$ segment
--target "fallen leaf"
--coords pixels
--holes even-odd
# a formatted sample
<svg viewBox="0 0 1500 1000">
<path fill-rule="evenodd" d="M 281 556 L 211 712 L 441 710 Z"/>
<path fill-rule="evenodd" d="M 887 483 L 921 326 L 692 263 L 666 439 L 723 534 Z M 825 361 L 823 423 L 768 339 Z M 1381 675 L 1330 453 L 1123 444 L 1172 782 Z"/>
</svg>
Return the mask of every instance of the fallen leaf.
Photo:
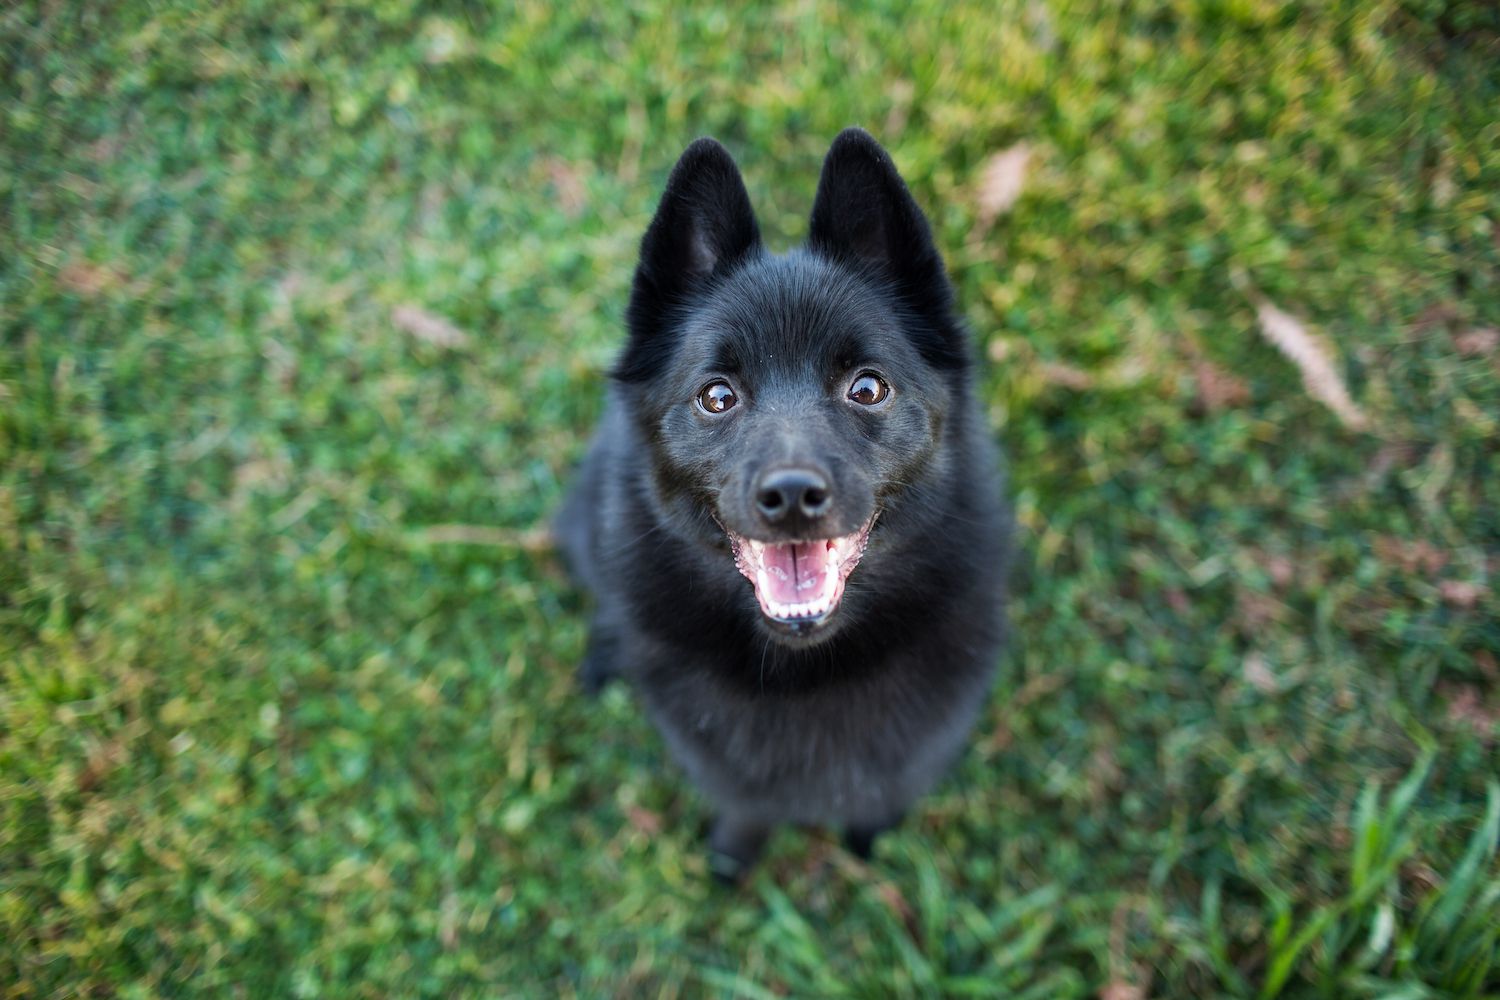
<svg viewBox="0 0 1500 1000">
<path fill-rule="evenodd" d="M 998 364 L 1007 361 L 1015 352 L 1014 344 L 1009 338 L 998 337 L 989 343 L 987 353 L 990 360 Z"/>
<path fill-rule="evenodd" d="M 276 493 L 285 490 L 290 481 L 291 467 L 285 457 L 279 456 L 253 459 L 239 465 L 234 471 L 231 506 L 237 507 L 243 504 L 248 496 L 258 493 Z"/>
<path fill-rule="evenodd" d="M 1063 363 L 1045 362 L 1041 366 L 1042 376 L 1048 384 L 1057 385 L 1077 391 L 1082 391 L 1093 387 L 1095 381 L 1092 375 L 1081 369 Z"/>
<path fill-rule="evenodd" d="M 631 826 L 640 832 L 649 835 L 659 834 L 664 824 L 660 814 L 640 806 L 632 805 L 627 808 L 626 813 Z"/>
<path fill-rule="evenodd" d="M 1286 620 L 1286 606 L 1272 595 L 1259 593 L 1246 588 L 1238 588 L 1236 595 L 1236 611 L 1238 621 L 1244 625 L 1247 635 L 1254 635 L 1271 625 L 1280 623 Z"/>
<path fill-rule="evenodd" d="M 920 929 L 915 912 L 907 901 L 899 888 L 891 882 L 882 881 L 876 884 L 877 893 L 885 904 L 902 922 L 912 940 L 920 943 Z"/>
<path fill-rule="evenodd" d="M 432 525 L 412 530 L 408 536 L 410 543 L 420 545 L 453 544 L 510 548 L 528 552 L 542 552 L 552 547 L 553 541 L 550 530 L 545 526 L 522 529 L 512 529 L 482 525 L 450 523 Z"/>
<path fill-rule="evenodd" d="M 1453 337 L 1455 344 L 1461 354 L 1466 357 L 1488 356 L 1496 352 L 1500 345 L 1500 328 L 1486 327 L 1468 330 Z"/>
<path fill-rule="evenodd" d="M 1290 558 L 1282 554 L 1260 553 L 1258 561 L 1276 587 L 1285 588 L 1294 581 L 1296 573 L 1296 566 Z"/>
<path fill-rule="evenodd" d="M 978 221 L 981 225 L 988 225 L 1011 208 L 1024 190 L 1027 169 L 1032 149 L 1025 143 L 1019 143 L 989 157 L 981 169 L 977 193 Z"/>
<path fill-rule="evenodd" d="M 66 288 L 81 295 L 92 297 L 117 288 L 124 283 L 123 277 L 110 267 L 86 262 L 74 262 L 64 267 L 58 274 L 58 280 Z"/>
<path fill-rule="evenodd" d="M 1368 418 L 1353 401 L 1334 366 L 1330 347 L 1296 318 L 1264 300 L 1257 302 L 1257 315 L 1261 331 L 1265 338 L 1298 367 L 1308 393 L 1333 411 L 1346 426 L 1356 431 L 1368 427 Z"/>
<path fill-rule="evenodd" d="M 1258 652 L 1251 652 L 1244 659 L 1242 663 L 1242 672 L 1246 681 L 1262 693 L 1273 694 L 1279 690 L 1279 685 L 1274 674 L 1269 668 L 1263 655 Z"/>
<path fill-rule="evenodd" d="M 577 167 L 560 157 L 549 157 L 545 163 L 545 172 L 557 198 L 558 205 L 568 218 L 577 218 L 587 205 L 587 193 L 581 173 Z"/>
<path fill-rule="evenodd" d="M 1479 736 L 1488 736 L 1500 728 L 1500 705 L 1486 705 L 1484 699 L 1477 688 L 1470 686 L 1450 686 L 1445 692 L 1449 698 L 1446 713 L 1449 721 L 1466 726 Z"/>
<path fill-rule="evenodd" d="M 1406 573 L 1434 576 L 1447 565 L 1449 556 L 1445 552 L 1426 540 L 1412 540 L 1391 536 L 1376 536 L 1372 546 L 1376 557 L 1383 563 L 1394 566 Z"/>
<path fill-rule="evenodd" d="M 1458 311 L 1451 303 L 1439 302 L 1427 306 L 1416 318 L 1414 322 L 1414 329 L 1420 332 L 1425 332 L 1439 327 L 1446 326 L 1458 319 L 1460 315 Z"/>
<path fill-rule="evenodd" d="M 1204 359 L 1194 361 L 1193 371 L 1203 409 L 1210 412 L 1242 406 L 1250 400 L 1250 391 L 1246 381 Z"/>
<path fill-rule="evenodd" d="M 886 96 L 890 109 L 882 131 L 883 136 L 893 139 L 905 129 L 916 87 L 910 80 L 898 79 L 891 83 L 887 89 Z"/>
<path fill-rule="evenodd" d="M 392 311 L 392 321 L 397 328 L 421 341 L 446 349 L 462 349 L 470 343 L 470 336 L 447 319 L 415 305 L 399 305 Z"/>
<path fill-rule="evenodd" d="M 1483 585 L 1469 581 L 1445 580 L 1439 583 L 1438 587 L 1443 600 L 1453 607 L 1464 609 L 1473 608 L 1486 593 L 1486 589 Z"/>
</svg>

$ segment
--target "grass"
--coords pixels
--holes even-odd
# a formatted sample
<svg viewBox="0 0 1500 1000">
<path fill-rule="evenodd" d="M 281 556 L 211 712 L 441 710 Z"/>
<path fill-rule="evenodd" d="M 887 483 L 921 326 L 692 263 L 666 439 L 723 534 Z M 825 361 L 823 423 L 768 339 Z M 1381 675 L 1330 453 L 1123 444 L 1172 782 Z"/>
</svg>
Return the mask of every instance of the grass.
<svg viewBox="0 0 1500 1000">
<path fill-rule="evenodd" d="M 1500 325 L 1500 23 L 1481 2 L 894 3 L 671 9 L 652 0 L 596 10 L 383 0 L 364 8 L 304 3 L 18 3 L 0 13 L 0 982 L 9 996 L 1104 996 L 1472 997 L 1500 992 L 1497 743 L 1500 736 L 1500 352 L 1488 330 Z M 784 832 L 744 892 L 713 888 L 696 835 L 705 812 L 624 690 L 587 702 L 570 677 L 583 645 L 583 608 L 537 536 L 597 415 L 637 243 L 674 155 L 696 134 L 715 133 L 735 151 L 774 245 L 802 237 L 820 156 L 839 127 L 863 122 L 886 142 L 932 216 L 982 353 L 992 427 L 1009 452 L 1022 540 L 1012 613 L 1017 640 L 964 761 L 867 868 L 819 833 Z M 1261 296 L 1328 339 L 1369 428 L 1353 431 L 1306 392 L 1295 367 L 1256 332 Z M 1032 150 L 1025 191 L 1007 215 L 979 225 L 975 186 L 987 156 L 1023 141 Z"/>
</svg>

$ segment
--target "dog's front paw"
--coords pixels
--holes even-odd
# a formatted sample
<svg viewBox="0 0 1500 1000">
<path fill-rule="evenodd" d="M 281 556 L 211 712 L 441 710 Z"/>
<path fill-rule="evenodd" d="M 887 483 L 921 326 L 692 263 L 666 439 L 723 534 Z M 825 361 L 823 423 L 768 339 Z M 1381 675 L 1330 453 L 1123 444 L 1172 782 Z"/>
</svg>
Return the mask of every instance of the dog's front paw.
<svg viewBox="0 0 1500 1000">
<path fill-rule="evenodd" d="M 577 670 L 578 683 L 586 695 L 595 696 L 611 681 L 621 675 L 618 666 L 617 643 L 612 636 L 596 627 L 591 631 L 584 657 Z"/>
<path fill-rule="evenodd" d="M 903 817 L 899 815 L 887 822 L 869 825 L 854 825 L 845 829 L 842 840 L 845 849 L 861 860 L 867 861 L 871 859 L 876 839 L 883 833 L 899 825 Z"/>
<path fill-rule="evenodd" d="M 762 824 L 720 817 L 713 822 L 708 841 L 710 871 L 715 880 L 724 886 L 735 886 L 742 883 L 761 855 L 768 835 L 768 829 Z"/>
</svg>

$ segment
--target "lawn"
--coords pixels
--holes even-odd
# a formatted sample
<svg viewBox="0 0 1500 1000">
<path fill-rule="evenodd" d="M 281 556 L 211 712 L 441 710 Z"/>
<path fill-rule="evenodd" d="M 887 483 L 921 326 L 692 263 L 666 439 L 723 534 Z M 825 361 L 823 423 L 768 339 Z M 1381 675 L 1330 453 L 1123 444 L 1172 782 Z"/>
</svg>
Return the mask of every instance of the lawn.
<svg viewBox="0 0 1500 1000">
<path fill-rule="evenodd" d="M 623 996 L 1430 997 L 1500 995 L 1500 594 L 1500 15 L 1480 0 L 1048 2 L 569 6 L 160 2 L 7 4 L 0 17 L 0 992 L 8 996 L 478 997 Z M 693 136 L 715 134 L 736 154 L 773 247 L 802 239 L 822 152 L 852 122 L 882 138 L 929 212 L 974 333 L 991 428 L 1008 453 L 1019 532 L 1011 646 L 969 752 L 868 866 L 821 831 L 784 831 L 743 890 L 712 885 L 698 836 L 706 811 L 623 688 L 589 701 L 574 687 L 587 607 L 566 584 L 544 531 L 597 415 L 638 243 L 668 168 Z"/>
</svg>

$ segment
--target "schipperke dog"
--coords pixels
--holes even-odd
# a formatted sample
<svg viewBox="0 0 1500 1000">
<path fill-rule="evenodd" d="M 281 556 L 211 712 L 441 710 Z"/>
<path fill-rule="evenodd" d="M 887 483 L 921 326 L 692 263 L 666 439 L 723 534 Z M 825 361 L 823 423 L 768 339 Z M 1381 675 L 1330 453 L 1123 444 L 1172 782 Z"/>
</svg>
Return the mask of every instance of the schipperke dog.
<svg viewBox="0 0 1500 1000">
<path fill-rule="evenodd" d="M 893 826 L 956 756 L 982 705 L 1004 636 L 1003 606 L 1009 527 L 998 457 L 973 391 L 971 348 L 928 224 L 885 150 L 865 131 L 850 127 L 835 139 L 823 165 L 805 247 L 779 257 L 766 251 L 741 175 L 726 148 L 708 137 L 692 143 L 678 161 L 643 240 L 627 313 L 628 341 L 613 370 L 605 414 L 556 528 L 571 573 L 596 599 L 581 680 L 592 690 L 615 675 L 629 679 L 673 753 L 718 810 L 709 837 L 713 872 L 731 882 L 748 870 L 775 824 L 788 823 L 837 826 L 851 850 L 867 858 L 876 835 Z"/>
</svg>

